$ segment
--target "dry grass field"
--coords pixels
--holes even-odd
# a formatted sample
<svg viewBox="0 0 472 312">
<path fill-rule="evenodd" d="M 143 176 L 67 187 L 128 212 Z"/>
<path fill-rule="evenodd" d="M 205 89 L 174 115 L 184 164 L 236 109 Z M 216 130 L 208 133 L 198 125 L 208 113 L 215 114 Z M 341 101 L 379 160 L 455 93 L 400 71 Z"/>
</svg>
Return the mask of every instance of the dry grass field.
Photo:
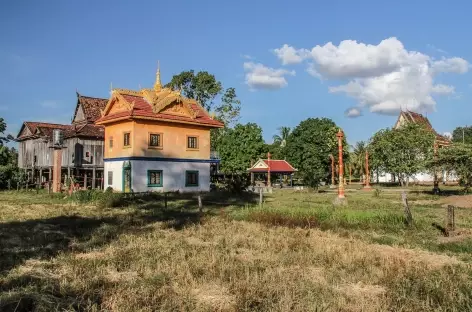
<svg viewBox="0 0 472 312">
<path fill-rule="evenodd" d="M 7 192 L 0 193 L 0 311 L 468 311 L 472 310 L 472 209 L 456 208 L 457 236 L 445 237 L 432 224 L 444 225 L 446 212 L 443 204 L 468 202 L 467 197 L 442 197 L 423 194 L 420 189 L 409 193 L 414 225 L 405 227 L 399 191 L 395 190 L 371 192 L 348 190 L 349 206 L 334 208 L 331 202 L 336 194 L 280 190 L 266 197 L 262 209 L 257 203 L 257 196 L 204 195 L 204 213 L 198 212 L 196 199 L 190 196 L 170 197 L 166 209 L 162 197 L 128 198 L 118 207 L 105 209 L 102 205 L 44 194 Z"/>
</svg>

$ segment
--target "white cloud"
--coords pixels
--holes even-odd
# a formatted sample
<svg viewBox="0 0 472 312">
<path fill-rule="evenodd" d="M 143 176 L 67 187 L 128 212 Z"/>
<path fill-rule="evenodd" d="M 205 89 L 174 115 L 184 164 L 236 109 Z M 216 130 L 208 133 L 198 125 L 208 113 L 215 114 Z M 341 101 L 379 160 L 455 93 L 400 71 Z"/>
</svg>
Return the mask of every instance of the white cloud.
<svg viewBox="0 0 472 312">
<path fill-rule="evenodd" d="M 247 54 L 244 54 L 240 56 L 242 57 L 249 60 L 253 60 L 255 58 L 252 56 Z"/>
<path fill-rule="evenodd" d="M 437 94 L 451 94 L 455 93 L 455 87 L 453 86 L 441 84 L 437 84 L 433 86 L 431 92 Z"/>
<path fill-rule="evenodd" d="M 263 64 L 250 62 L 244 62 L 244 69 L 246 72 L 245 81 L 248 86 L 253 90 L 258 89 L 278 89 L 287 86 L 287 82 L 285 78 L 286 75 L 295 75 L 295 71 L 290 71 L 283 69 L 275 69 L 264 66 Z"/>
<path fill-rule="evenodd" d="M 52 100 L 46 100 L 40 103 L 40 105 L 44 108 L 56 108 L 58 107 L 58 103 L 56 101 Z"/>
<path fill-rule="evenodd" d="M 324 45 L 317 45 L 307 54 L 302 53 L 303 49 L 297 50 L 286 45 L 276 50 L 287 52 L 282 54 L 285 58 L 278 56 L 284 64 L 289 60 L 298 61 L 297 57 L 307 61 L 307 71 L 310 75 L 326 80 L 346 80 L 345 84 L 330 87 L 329 92 L 334 93 L 343 93 L 358 100 L 360 108 L 366 107 L 372 112 L 383 114 L 397 114 L 400 109 L 407 109 L 415 111 L 426 112 L 434 111 L 436 106 L 435 96 L 455 93 L 455 87 L 434 83 L 435 76 L 440 73 L 464 73 L 468 71 L 470 64 L 464 59 L 458 57 L 444 58 L 436 60 L 425 54 L 405 49 L 404 44 L 395 37 L 383 40 L 377 45 L 363 43 L 352 40 L 341 41 L 337 46 L 330 42 Z"/>
<path fill-rule="evenodd" d="M 432 62 L 432 68 L 435 72 L 440 73 L 440 72 L 447 73 L 456 73 L 461 74 L 466 73 L 469 69 L 470 65 L 467 61 L 463 59 L 458 57 L 446 58 L 443 57 L 441 60 Z"/>
<path fill-rule="evenodd" d="M 356 107 L 350 107 L 352 108 L 348 108 L 345 112 L 345 116 L 351 118 L 355 118 L 361 116 L 362 116 L 362 112 L 360 108 Z"/>
<path fill-rule="evenodd" d="M 300 63 L 309 56 L 309 51 L 305 49 L 296 49 L 293 47 L 286 44 L 284 44 L 281 48 L 272 50 L 282 62 L 283 65 L 287 65 L 296 64 Z"/>
</svg>

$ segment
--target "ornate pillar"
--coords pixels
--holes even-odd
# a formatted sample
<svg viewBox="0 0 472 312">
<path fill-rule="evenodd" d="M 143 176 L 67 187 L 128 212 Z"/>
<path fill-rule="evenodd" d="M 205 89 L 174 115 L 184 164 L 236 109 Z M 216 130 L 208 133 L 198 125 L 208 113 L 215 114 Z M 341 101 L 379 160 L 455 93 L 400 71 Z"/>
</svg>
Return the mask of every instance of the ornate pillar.
<svg viewBox="0 0 472 312">
<path fill-rule="evenodd" d="M 61 191 L 61 177 L 62 157 L 62 149 L 60 148 L 55 148 L 54 151 L 54 157 L 53 182 L 53 192 L 56 193 Z"/>
<path fill-rule="evenodd" d="M 344 181 L 343 152 L 342 140 L 344 135 L 341 129 L 340 128 L 337 134 L 338 142 L 339 166 L 339 178 L 338 193 L 338 197 L 339 199 L 343 199 L 345 198 L 344 189 Z"/>
</svg>

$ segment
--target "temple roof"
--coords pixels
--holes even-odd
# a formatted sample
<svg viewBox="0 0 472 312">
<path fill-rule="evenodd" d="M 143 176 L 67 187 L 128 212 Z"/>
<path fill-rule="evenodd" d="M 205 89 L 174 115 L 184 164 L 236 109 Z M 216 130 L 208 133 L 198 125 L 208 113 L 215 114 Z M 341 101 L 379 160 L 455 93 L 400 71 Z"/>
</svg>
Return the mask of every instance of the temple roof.
<svg viewBox="0 0 472 312">
<path fill-rule="evenodd" d="M 247 170 L 250 172 L 255 172 L 253 173 L 262 172 L 268 172 L 270 168 L 270 172 L 275 173 L 292 173 L 298 170 L 293 167 L 285 160 L 259 159 L 252 167 Z"/>
<path fill-rule="evenodd" d="M 427 129 L 433 132 L 436 138 L 436 141 L 441 144 L 445 144 L 446 145 L 450 143 L 450 140 L 446 137 L 436 132 L 432 126 L 429 120 L 426 116 L 424 116 L 421 114 L 410 111 L 406 110 L 408 111 L 401 111 L 401 112 L 397 121 L 394 128 L 398 128 L 400 126 L 399 121 L 400 123 L 400 118 L 403 117 L 406 122 L 414 123 L 419 124 L 426 126 Z"/>
<path fill-rule="evenodd" d="M 220 128 L 224 126 L 223 122 L 213 119 L 209 114 L 196 100 L 187 98 L 181 95 L 180 90 L 174 90 L 162 87 L 160 80 L 160 70 L 158 69 L 156 76 L 156 81 L 152 89 L 142 89 L 138 91 L 125 89 L 114 89 L 111 96 L 102 112 L 102 117 L 95 121 L 98 125 L 118 120 L 129 119 L 140 119 L 155 120 L 200 125 L 215 128 Z M 125 108 L 118 111 L 112 111 L 113 104 L 118 101 Z"/>
</svg>

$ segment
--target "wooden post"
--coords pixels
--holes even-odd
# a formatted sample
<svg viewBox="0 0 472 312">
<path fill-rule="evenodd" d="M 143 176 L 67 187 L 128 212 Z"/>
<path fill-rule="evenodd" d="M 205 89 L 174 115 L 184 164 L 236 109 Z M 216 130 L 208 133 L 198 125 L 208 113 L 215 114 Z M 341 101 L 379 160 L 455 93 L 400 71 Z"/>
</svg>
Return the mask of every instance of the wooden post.
<svg viewBox="0 0 472 312">
<path fill-rule="evenodd" d="M 95 189 L 96 185 L 96 169 L 94 166 L 92 169 L 92 189 Z"/>
<path fill-rule="evenodd" d="M 167 199 L 168 195 L 167 193 L 164 193 L 164 206 L 166 210 L 167 208 L 167 203 L 168 197 Z"/>
<path fill-rule="evenodd" d="M 447 208 L 447 215 L 446 232 L 448 236 L 452 236 L 454 231 L 455 231 L 455 207 L 451 205 L 448 205 Z"/>
<path fill-rule="evenodd" d="M 261 186 L 259 189 L 259 207 L 262 208 L 263 206 L 263 191 Z"/>
<path fill-rule="evenodd" d="M 250 174 L 251 184 L 251 186 L 253 186 L 255 181 L 254 180 L 254 174 L 252 171 Z M 254 164 L 254 160 L 251 160 L 251 168 L 252 168 Z"/>
<path fill-rule="evenodd" d="M 39 183 L 42 183 L 43 170 L 42 167 L 39 169 Z"/>
<path fill-rule="evenodd" d="M 352 167 L 350 163 L 349 165 L 349 184 L 353 183 L 352 182 Z"/>
<path fill-rule="evenodd" d="M 53 181 L 53 192 L 56 193 L 61 191 L 61 178 L 62 158 L 62 149 L 58 148 L 54 150 L 54 160 Z"/>
<path fill-rule="evenodd" d="M 11 188 L 11 179 L 9 179 L 8 182 L 8 189 L 10 192 Z"/>
<path fill-rule="evenodd" d="M 409 206 L 407 198 L 407 195 L 405 191 L 403 191 L 402 194 L 402 202 L 404 206 L 405 222 L 406 225 L 409 226 L 411 225 L 413 220 L 411 212 Z"/>
<path fill-rule="evenodd" d="M 84 171 L 84 189 L 87 190 L 87 174 L 85 170 Z"/>
<path fill-rule="evenodd" d="M 198 195 L 198 202 L 199 212 L 201 213 L 203 212 L 203 208 L 202 203 L 201 195 Z"/>
<path fill-rule="evenodd" d="M 52 171 L 52 167 L 50 167 L 49 170 L 49 176 L 48 180 L 50 183 L 53 179 Z"/>
</svg>

